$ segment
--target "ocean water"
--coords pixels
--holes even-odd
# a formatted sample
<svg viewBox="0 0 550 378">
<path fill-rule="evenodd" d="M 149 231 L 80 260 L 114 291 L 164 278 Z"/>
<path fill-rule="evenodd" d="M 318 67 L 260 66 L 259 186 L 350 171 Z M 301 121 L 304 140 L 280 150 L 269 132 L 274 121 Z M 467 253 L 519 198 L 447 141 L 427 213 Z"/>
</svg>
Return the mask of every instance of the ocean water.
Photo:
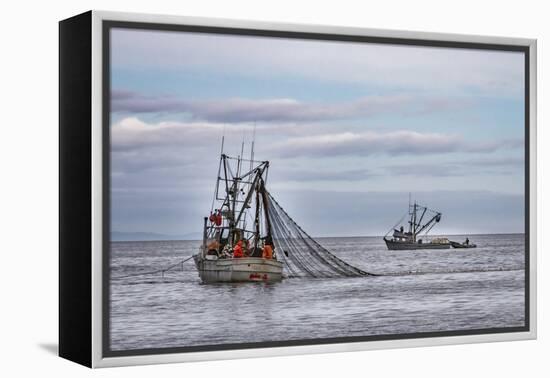
<svg viewBox="0 0 550 378">
<path fill-rule="evenodd" d="M 504 235 L 469 235 L 471 241 L 479 246 L 474 249 L 387 251 L 381 237 L 319 238 L 320 243 L 342 259 L 366 271 L 382 275 L 375 277 L 320 279 L 296 278 L 269 283 L 202 284 L 192 260 L 167 273 L 120 278 L 131 274 L 165 268 L 197 252 L 200 241 L 112 242 L 111 249 L 110 345 L 112 350 L 123 350 L 325 338 L 523 326 L 525 321 L 524 270 L 525 236 L 521 234 Z M 452 240 L 463 241 L 466 236 L 452 236 Z"/>
</svg>

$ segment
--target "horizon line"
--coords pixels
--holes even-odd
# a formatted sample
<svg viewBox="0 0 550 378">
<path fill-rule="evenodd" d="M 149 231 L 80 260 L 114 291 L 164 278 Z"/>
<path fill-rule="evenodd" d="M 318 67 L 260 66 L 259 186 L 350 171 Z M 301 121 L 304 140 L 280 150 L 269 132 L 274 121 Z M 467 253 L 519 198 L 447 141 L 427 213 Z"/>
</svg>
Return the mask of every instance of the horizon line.
<svg viewBox="0 0 550 378">
<path fill-rule="evenodd" d="M 506 232 L 502 233 L 467 233 L 451 234 L 439 235 L 435 234 L 433 235 L 429 235 L 429 237 L 434 237 L 457 236 L 473 236 L 496 235 L 525 235 L 525 232 Z M 137 240 L 112 240 L 111 238 L 110 242 L 145 242 L 168 241 L 203 241 L 200 239 L 159 239 Z M 384 235 L 354 235 L 350 236 L 310 236 L 314 239 L 341 238 L 384 238 Z M 135 232 L 138 233 L 148 233 L 146 232 Z"/>
</svg>

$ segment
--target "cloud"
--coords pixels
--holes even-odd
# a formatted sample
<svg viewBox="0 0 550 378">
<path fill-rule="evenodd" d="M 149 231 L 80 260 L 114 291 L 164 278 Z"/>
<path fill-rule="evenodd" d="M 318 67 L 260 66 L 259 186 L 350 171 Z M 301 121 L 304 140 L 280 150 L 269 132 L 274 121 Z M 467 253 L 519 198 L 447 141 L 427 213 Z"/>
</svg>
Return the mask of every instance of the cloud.
<svg viewBox="0 0 550 378">
<path fill-rule="evenodd" d="M 324 169 L 323 170 L 317 169 L 296 169 L 290 168 L 278 173 L 277 179 L 284 181 L 295 181 L 299 182 L 312 181 L 359 181 L 366 180 L 376 175 L 378 175 L 371 170 L 367 169 L 342 169 L 338 170 Z"/>
<path fill-rule="evenodd" d="M 166 121 L 155 123 L 147 123 L 135 117 L 129 117 L 116 122 L 111 128 L 111 146 L 114 151 L 127 150 L 133 150 L 145 147 L 173 145 L 178 145 L 182 147 L 191 148 L 198 147 L 197 142 L 203 142 L 213 141 L 212 138 L 222 136 L 224 125 L 204 122 L 176 122 Z M 237 127 L 233 129 L 240 132 L 245 129 Z"/>
<path fill-rule="evenodd" d="M 514 95 L 521 96 L 523 89 L 523 54 L 518 52 L 493 51 L 457 48 L 442 48 L 365 43 L 222 35 L 195 33 L 144 31 L 119 29 L 112 32 L 112 61 L 115 69 L 125 69 L 179 72 L 219 74 L 227 76 L 274 80 L 280 77 L 311 80 L 317 82 L 352 84 L 405 88 L 424 91 L 439 91 L 461 93 L 473 93 L 500 97 Z"/>
<path fill-rule="evenodd" d="M 111 93 L 111 111 L 115 113 L 118 112 L 139 113 L 160 112 L 185 112 L 190 110 L 190 103 L 171 97 L 150 97 L 144 96 L 136 92 L 118 89 L 114 89 Z"/>
<path fill-rule="evenodd" d="M 401 165 L 393 165 L 385 167 L 388 173 L 392 175 L 406 176 L 443 177 L 460 176 L 464 175 L 464 171 L 461 166 L 452 164 L 406 164 Z"/>
<path fill-rule="evenodd" d="M 206 149 L 211 152 L 213 148 L 219 152 L 222 135 L 226 141 L 225 145 L 232 155 L 235 151 L 234 145 L 238 145 L 240 151 L 241 141 L 251 140 L 255 124 L 241 123 L 229 124 L 204 121 L 165 121 L 155 122 L 145 121 L 137 117 L 130 116 L 113 123 L 111 127 L 111 148 L 113 152 L 132 151 L 155 148 L 163 148 L 165 152 L 168 146 L 177 147 L 180 154 L 184 151 L 191 149 L 195 152 Z M 257 137 L 273 138 L 299 134 L 306 132 L 313 132 L 320 129 L 317 125 L 300 125 L 299 132 L 294 124 L 257 124 L 258 132 Z"/>
<path fill-rule="evenodd" d="M 464 146 L 464 150 L 467 152 L 481 152 L 494 151 L 503 148 L 515 149 L 524 147 L 524 141 L 521 137 L 516 139 L 506 139 L 494 141 L 487 142 L 465 143 Z"/>
<path fill-rule="evenodd" d="M 523 195 L 509 196 L 486 192 L 477 195 L 471 190 L 522 191 L 520 162 L 499 160 L 498 155 L 520 152 L 524 140 L 507 138 L 515 128 L 514 117 L 509 117 L 492 139 L 472 130 L 483 125 L 495 109 L 484 107 L 497 97 L 499 109 L 523 101 L 524 60 L 522 53 L 339 42 L 115 29 L 112 33 L 112 71 L 115 88 L 111 97 L 114 123 L 112 127 L 112 224 L 119 229 L 177 234 L 199 230 L 202 217 L 209 211 L 219 155 L 219 142 L 226 126 L 226 150 L 239 151 L 243 134 L 251 132 L 251 123 L 258 122 L 258 157 L 263 156 L 274 162 L 269 179 L 270 188 L 292 216 L 313 235 L 332 235 L 384 233 L 406 209 L 407 191 L 454 189 L 457 193 L 441 192 L 416 193 L 416 198 L 444 212 L 443 232 L 456 230 L 501 232 L 522 230 Z M 440 116 L 421 126 L 422 117 L 400 117 L 403 123 L 393 124 L 394 116 L 436 114 Z M 504 177 L 501 172 L 514 166 L 515 173 Z M 470 125 L 457 125 L 466 117 L 474 122 Z M 182 97 L 166 94 L 168 90 L 188 95 Z M 484 168 L 500 174 L 480 175 Z M 449 167 L 457 177 L 437 177 L 449 173 Z M 453 130 L 468 133 L 468 140 Z M 368 120 L 379 121 L 379 125 L 367 124 Z M 306 189 L 301 193 L 291 192 L 297 188 Z M 456 111 L 469 106 L 468 112 Z M 126 88 L 143 90 L 134 93 Z M 384 193 L 367 193 L 376 189 Z M 416 168 L 415 175 L 406 175 Z"/>
<path fill-rule="evenodd" d="M 508 157 L 485 157 L 481 158 L 456 160 L 448 162 L 416 163 L 389 165 L 383 168 L 392 175 L 406 176 L 439 177 L 456 177 L 460 176 L 467 177 L 484 175 L 502 175 L 507 174 L 514 175 L 518 175 L 518 169 L 522 168 L 524 164 L 524 158 Z"/>
<path fill-rule="evenodd" d="M 465 160 L 460 162 L 463 164 L 468 165 L 488 166 L 497 167 L 523 167 L 525 163 L 524 157 L 514 157 L 486 157 L 470 159 Z M 523 140 L 521 145 L 514 143 L 510 143 L 505 140 L 504 143 L 505 144 L 512 147 L 523 147 Z"/>
<path fill-rule="evenodd" d="M 336 120 L 366 117 L 382 114 L 423 114 L 446 111 L 465 106 L 468 102 L 464 99 L 447 99 L 417 95 L 413 96 L 404 94 L 380 96 L 376 95 L 361 98 L 353 101 L 333 103 L 305 103 L 289 98 L 257 99 L 236 98 L 202 101 L 192 101 L 184 100 L 171 96 L 145 96 L 139 93 L 125 90 L 114 90 L 112 94 L 112 101 L 111 110 L 115 113 L 188 113 L 193 119 L 217 122 L 235 123 L 242 122 L 299 122 Z"/>
<path fill-rule="evenodd" d="M 113 89 L 111 92 L 111 100 L 122 101 L 120 100 L 125 100 L 133 98 L 134 98 L 138 95 L 135 92 L 127 90 L 119 89 Z"/>
<path fill-rule="evenodd" d="M 423 133 L 407 130 L 402 130 L 391 132 L 379 132 L 371 131 L 360 133 L 347 132 L 297 137 L 293 137 L 271 148 L 279 151 L 280 155 L 287 158 L 302 156 L 318 157 L 325 156 L 366 156 L 379 153 L 390 155 L 404 155 L 408 154 L 415 155 L 442 154 L 456 152 L 465 152 L 490 153 L 502 148 L 517 147 L 523 145 L 518 141 L 505 140 L 501 141 L 475 143 L 465 142 L 461 136 L 454 134 L 430 133 Z"/>
<path fill-rule="evenodd" d="M 400 199 L 406 201 L 406 194 L 372 195 L 364 192 L 376 187 L 389 192 L 403 188 L 414 191 L 420 188 L 490 188 L 496 190 L 507 187 L 507 182 L 495 178 L 495 174 L 511 167 L 521 167 L 521 158 L 511 156 L 499 157 L 490 154 L 486 156 L 465 154 L 453 161 L 438 160 L 441 154 L 463 150 L 465 145 L 460 136 L 404 130 L 396 132 L 332 133 L 315 134 L 312 128 L 310 136 L 297 138 L 291 134 L 291 128 L 282 130 L 275 125 L 267 127 L 266 143 L 258 144 L 257 156 L 268 157 L 273 162 L 268 184 L 273 193 L 314 235 L 338 235 L 364 233 L 379 233 L 394 222 L 402 210 Z M 112 125 L 112 187 L 113 223 L 118 229 L 172 233 L 192 232 L 200 225 L 200 219 L 210 208 L 218 166 L 219 138 L 223 132 L 223 124 L 200 122 L 147 122 L 130 116 Z M 498 203 L 490 199 L 496 197 L 490 194 L 474 204 L 494 207 L 478 208 L 469 205 L 472 212 L 458 217 L 455 209 L 445 208 L 455 200 L 461 200 L 460 204 L 471 204 L 469 192 L 464 192 L 460 198 L 424 196 L 434 206 L 456 219 L 445 223 L 455 230 L 467 223 L 472 231 L 516 230 L 519 223 L 504 224 L 498 220 L 503 213 L 499 207 L 509 204 L 505 198 Z M 479 218 L 485 216 L 485 222 L 494 222 L 495 228 L 486 227 L 480 220 L 479 228 L 465 221 L 469 217 Z M 235 128 L 238 139 L 250 125 L 235 124 L 228 128 L 227 135 Z M 323 219 L 327 213 L 339 220 L 337 228 Z M 380 154 L 382 158 L 364 159 L 365 154 Z M 289 191 L 308 188 L 304 195 Z M 502 148 L 511 148 L 514 144 L 505 140 Z M 398 161 L 410 161 L 410 166 L 398 165 Z M 369 215 L 370 223 L 362 219 L 367 211 Z M 325 194 L 315 194 L 310 190 L 323 190 Z M 433 161 L 433 167 L 426 164 L 427 159 Z M 320 208 L 327 212 L 315 213 Z M 439 154 L 434 160 L 430 154 Z M 486 169 L 488 176 L 481 175 Z M 226 148 L 230 148 L 229 137 Z"/>
<path fill-rule="evenodd" d="M 442 154 L 457 152 L 491 153 L 501 149 L 514 149 L 523 147 L 523 140 L 508 139 L 489 141 L 466 142 L 459 134 L 430 133 L 407 130 L 400 130 L 388 132 L 371 131 L 361 132 L 332 132 L 320 134 L 309 128 L 309 134 L 305 136 L 295 136 L 289 130 L 296 127 L 289 125 L 283 127 L 276 125 L 265 127 L 260 125 L 263 135 L 270 138 L 270 143 L 264 146 L 263 151 L 271 156 L 283 158 L 337 156 L 367 156 L 375 154 L 396 155 L 419 155 Z M 220 123 L 206 122 L 186 122 L 164 121 L 156 123 L 148 123 L 134 117 L 128 117 L 114 124 L 111 129 L 112 151 L 127 151 L 156 146 L 177 146 L 179 150 L 199 150 L 207 146 L 212 152 L 212 146 L 217 144 L 224 132 L 224 125 Z M 253 129 L 249 124 L 233 124 L 227 131 L 228 137 L 239 138 Z"/>
</svg>

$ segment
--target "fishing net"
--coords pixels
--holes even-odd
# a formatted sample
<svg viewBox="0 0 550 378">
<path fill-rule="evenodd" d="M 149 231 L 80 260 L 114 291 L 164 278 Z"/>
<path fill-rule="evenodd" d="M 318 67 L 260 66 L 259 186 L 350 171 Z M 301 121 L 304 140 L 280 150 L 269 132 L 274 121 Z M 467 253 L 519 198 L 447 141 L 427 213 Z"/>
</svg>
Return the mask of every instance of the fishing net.
<svg viewBox="0 0 550 378">
<path fill-rule="evenodd" d="M 373 275 L 347 263 L 333 254 L 317 242 L 311 237 L 295 222 L 268 192 L 268 213 L 273 241 L 278 260 L 283 261 L 286 277 L 308 277 L 319 278 L 368 276 Z"/>
</svg>

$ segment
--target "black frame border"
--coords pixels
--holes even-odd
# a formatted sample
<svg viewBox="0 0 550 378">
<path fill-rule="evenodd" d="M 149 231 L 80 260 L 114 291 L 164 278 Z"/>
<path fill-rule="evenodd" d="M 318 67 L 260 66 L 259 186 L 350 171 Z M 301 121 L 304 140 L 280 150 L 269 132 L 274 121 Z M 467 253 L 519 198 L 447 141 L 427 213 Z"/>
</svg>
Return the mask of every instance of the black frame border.
<svg viewBox="0 0 550 378">
<path fill-rule="evenodd" d="M 103 230 L 102 251 L 102 357 L 116 357 L 167 354 L 264 348 L 269 348 L 376 341 L 414 339 L 442 337 L 524 332 L 530 331 L 530 163 L 530 46 L 490 43 L 449 41 L 407 38 L 371 36 L 259 29 L 155 23 L 126 21 L 103 20 L 102 25 L 102 129 L 103 133 L 102 158 L 103 181 L 102 226 Z M 524 94 L 525 164 L 524 169 L 525 191 L 525 275 L 525 325 L 521 327 L 509 327 L 448 331 L 328 338 L 246 343 L 218 344 L 210 345 L 137 349 L 117 351 L 110 350 L 110 187 L 110 93 L 111 89 L 110 52 L 110 31 L 115 28 L 139 30 L 184 32 L 312 40 L 320 40 L 434 47 L 523 52 L 525 57 L 524 70 Z"/>
<path fill-rule="evenodd" d="M 92 255 L 92 178 L 91 174 L 92 162 L 92 106 L 91 99 L 92 77 L 92 12 L 88 11 L 59 22 L 59 110 L 59 243 L 58 258 L 59 298 L 58 309 L 59 313 L 58 328 L 59 356 L 88 367 L 92 367 L 92 271 L 90 263 Z"/>
</svg>

